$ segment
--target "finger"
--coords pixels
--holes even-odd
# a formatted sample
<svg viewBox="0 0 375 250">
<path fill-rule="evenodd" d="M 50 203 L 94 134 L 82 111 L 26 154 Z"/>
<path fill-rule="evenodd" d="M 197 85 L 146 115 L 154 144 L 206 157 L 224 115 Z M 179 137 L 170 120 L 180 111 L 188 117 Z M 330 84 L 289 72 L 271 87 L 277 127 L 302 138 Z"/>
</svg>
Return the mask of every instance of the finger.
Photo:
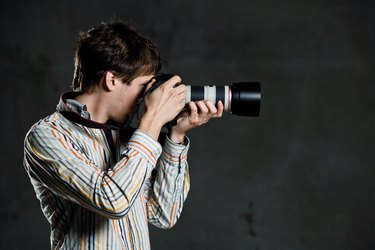
<svg viewBox="0 0 375 250">
<path fill-rule="evenodd" d="M 184 95 L 180 95 L 179 98 L 179 104 L 182 108 L 182 109 L 186 108 L 186 103 L 185 96 Z"/>
<path fill-rule="evenodd" d="M 176 99 L 177 97 L 178 102 L 183 104 L 184 107 L 186 103 L 185 104 L 186 94 L 186 89 L 185 85 L 182 85 L 172 90 L 175 91 Z"/>
<path fill-rule="evenodd" d="M 202 101 L 199 101 L 195 102 L 195 103 L 199 109 L 199 114 L 206 114 L 208 113 L 208 109 L 204 102 Z"/>
<path fill-rule="evenodd" d="M 191 114 L 198 115 L 198 108 L 194 102 L 189 102 L 188 104 L 190 111 Z"/>
<path fill-rule="evenodd" d="M 179 102 L 181 105 L 186 106 L 186 102 L 185 98 L 186 100 L 185 95 L 180 95 L 179 97 L 178 95 Z"/>
<path fill-rule="evenodd" d="M 214 114 L 218 113 L 217 112 L 217 108 L 212 104 L 213 103 L 207 100 L 204 101 L 204 102 L 206 105 L 209 111 L 209 113 Z"/>
<path fill-rule="evenodd" d="M 148 91 L 153 85 L 155 81 L 155 78 L 151 78 L 147 85 L 146 86 L 145 92 L 146 91 Z"/>
<path fill-rule="evenodd" d="M 172 88 L 176 86 L 177 84 L 181 83 L 182 79 L 177 75 L 174 75 L 173 77 L 166 81 L 163 85 L 167 88 Z"/>
<path fill-rule="evenodd" d="M 180 85 L 174 88 L 174 89 L 178 95 L 185 95 L 186 90 L 186 86 L 184 84 L 180 84 Z"/>
<path fill-rule="evenodd" d="M 224 109 L 224 106 L 221 100 L 219 100 L 217 104 L 217 112 L 215 116 L 216 117 L 221 117 L 223 113 Z"/>
<path fill-rule="evenodd" d="M 197 121 L 199 116 L 198 112 L 198 108 L 196 104 L 194 102 L 190 102 L 189 101 L 188 106 L 190 110 L 190 118 L 192 122 L 196 122 Z"/>
</svg>

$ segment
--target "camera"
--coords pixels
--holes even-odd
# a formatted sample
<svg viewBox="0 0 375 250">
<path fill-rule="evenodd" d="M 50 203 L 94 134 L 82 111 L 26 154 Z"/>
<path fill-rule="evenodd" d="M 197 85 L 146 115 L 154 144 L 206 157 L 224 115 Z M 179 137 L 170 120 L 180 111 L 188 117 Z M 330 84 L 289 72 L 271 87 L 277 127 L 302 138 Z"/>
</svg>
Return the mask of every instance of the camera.
<svg viewBox="0 0 375 250">
<path fill-rule="evenodd" d="M 227 85 L 218 86 L 214 85 L 198 86 L 186 85 L 186 95 L 185 102 L 205 100 L 208 100 L 215 104 L 220 100 L 221 100 L 224 106 L 224 111 L 241 116 L 259 116 L 260 110 L 261 95 L 260 82 L 238 82 Z M 173 74 L 159 74 L 155 76 L 155 82 L 149 91 L 151 92 L 166 81 L 173 77 Z"/>
</svg>

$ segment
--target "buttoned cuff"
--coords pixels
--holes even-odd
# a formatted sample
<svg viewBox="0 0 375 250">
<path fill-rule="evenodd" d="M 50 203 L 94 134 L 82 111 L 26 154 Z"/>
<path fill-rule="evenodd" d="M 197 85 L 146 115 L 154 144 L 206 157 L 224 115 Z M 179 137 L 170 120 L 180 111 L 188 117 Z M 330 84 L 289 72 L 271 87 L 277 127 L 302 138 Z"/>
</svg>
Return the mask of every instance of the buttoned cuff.
<svg viewBox="0 0 375 250">
<path fill-rule="evenodd" d="M 138 152 L 148 160 L 151 164 L 155 166 L 160 155 L 161 155 L 162 149 L 162 148 L 159 142 L 155 141 L 153 138 L 143 131 L 139 129 L 137 129 L 132 136 L 129 141 L 128 146 L 130 148 L 132 148 Z"/>
<path fill-rule="evenodd" d="M 187 160 L 187 154 L 190 144 L 190 140 L 185 136 L 183 144 L 177 144 L 172 142 L 168 136 L 166 136 L 165 145 L 164 145 L 162 154 L 165 160 L 171 164 L 172 165 L 179 165 L 185 161 Z"/>
</svg>

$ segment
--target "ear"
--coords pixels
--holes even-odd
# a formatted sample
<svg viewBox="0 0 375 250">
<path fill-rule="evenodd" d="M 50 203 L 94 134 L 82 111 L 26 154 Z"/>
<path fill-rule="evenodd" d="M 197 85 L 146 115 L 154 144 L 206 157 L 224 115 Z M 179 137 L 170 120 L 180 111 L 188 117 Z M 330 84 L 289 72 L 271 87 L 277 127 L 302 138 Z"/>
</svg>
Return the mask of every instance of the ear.
<svg viewBox="0 0 375 250">
<path fill-rule="evenodd" d="M 105 90 L 110 91 L 114 90 L 116 85 L 115 76 L 112 72 L 108 71 L 107 71 L 104 76 L 103 78 L 104 82 L 103 80 L 103 86 Z"/>
</svg>

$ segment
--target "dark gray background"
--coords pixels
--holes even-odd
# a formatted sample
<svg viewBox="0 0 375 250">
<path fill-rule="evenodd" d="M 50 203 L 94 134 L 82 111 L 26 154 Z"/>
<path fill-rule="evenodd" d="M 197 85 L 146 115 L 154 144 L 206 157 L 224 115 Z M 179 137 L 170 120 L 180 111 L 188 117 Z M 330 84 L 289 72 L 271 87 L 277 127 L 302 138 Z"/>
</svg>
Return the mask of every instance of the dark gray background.
<svg viewBox="0 0 375 250">
<path fill-rule="evenodd" d="M 374 84 L 375 2 L 370 0 L 294 0 L 281 1 L 277 0 L 231 1 L 224 0 L 196 1 L 51 1 L 1 0 L 0 8 L 1 136 L 0 249 L 49 249 L 49 225 L 43 216 L 31 185 L 22 165 L 23 151 L 23 139 L 29 127 L 39 119 L 53 112 L 61 92 L 68 90 L 73 72 L 73 43 L 78 32 L 113 18 L 129 20 L 156 42 L 161 50 L 165 72 L 179 73 L 187 84 L 224 84 L 236 81 L 260 81 L 262 85 L 262 105 L 260 118 L 249 118 L 227 115 L 191 133 L 190 163 L 192 188 L 179 223 L 171 230 L 151 229 L 153 249 L 246 249 L 257 250 L 354 249 L 375 249 L 375 181 L 374 126 L 375 88 Z"/>
</svg>

